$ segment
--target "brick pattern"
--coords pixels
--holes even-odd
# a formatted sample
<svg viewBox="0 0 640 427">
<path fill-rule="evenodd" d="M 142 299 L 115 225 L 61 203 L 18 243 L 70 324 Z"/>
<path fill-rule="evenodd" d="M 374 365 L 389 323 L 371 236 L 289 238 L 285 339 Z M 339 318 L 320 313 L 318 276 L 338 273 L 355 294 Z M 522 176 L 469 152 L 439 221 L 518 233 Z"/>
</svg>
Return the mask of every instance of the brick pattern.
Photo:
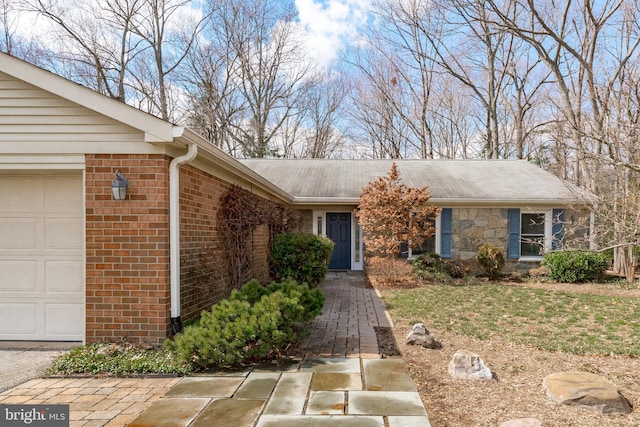
<svg viewBox="0 0 640 427">
<path fill-rule="evenodd" d="M 170 285 L 169 272 L 169 186 L 168 174 L 170 158 L 163 155 L 130 155 L 99 154 L 86 156 L 86 342 L 112 341 L 127 337 L 134 341 L 160 343 L 167 335 L 169 328 Z M 112 200 L 110 187 L 116 171 L 120 170 L 129 181 L 127 199 L 123 201 Z"/>
<path fill-rule="evenodd" d="M 169 188 L 169 165 L 172 158 L 162 155 L 100 155 L 86 155 L 86 275 L 87 301 L 86 308 L 87 342 L 111 341 L 123 339 L 160 344 L 170 333 Z M 233 185 L 190 165 L 183 165 L 180 170 L 181 284 L 181 316 L 183 321 L 194 318 L 230 293 L 223 229 L 221 225 L 222 198 Z M 255 231 L 249 244 L 252 268 L 248 275 L 265 282 L 269 279 L 268 259 L 269 231 L 265 224 Z M 112 200 L 110 187 L 116 171 L 120 170 L 130 182 L 127 199 L 123 201 Z"/>
<path fill-rule="evenodd" d="M 231 291 L 229 273 L 227 269 L 227 253 L 223 243 L 225 238 L 222 217 L 223 199 L 232 184 L 190 165 L 183 165 L 180 170 L 181 271 L 181 319 L 185 321 L 199 317 L 202 310 L 208 310 L 214 304 L 229 295 Z M 254 234 L 250 243 L 252 266 L 251 277 L 255 277 L 262 281 L 268 280 L 268 242 L 269 236 L 267 227 L 260 227 Z"/>
</svg>

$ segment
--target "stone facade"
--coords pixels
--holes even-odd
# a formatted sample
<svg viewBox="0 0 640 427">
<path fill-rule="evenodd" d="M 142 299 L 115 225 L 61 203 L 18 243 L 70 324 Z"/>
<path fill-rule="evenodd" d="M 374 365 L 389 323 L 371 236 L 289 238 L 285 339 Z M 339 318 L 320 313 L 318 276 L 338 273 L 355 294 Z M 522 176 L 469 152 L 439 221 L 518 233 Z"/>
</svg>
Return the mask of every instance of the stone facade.
<svg viewBox="0 0 640 427">
<path fill-rule="evenodd" d="M 507 251 L 508 241 L 508 210 L 505 208 L 454 208 L 452 211 L 452 259 L 471 259 L 475 257 L 480 245 L 484 243 L 489 243 L 502 249 L 506 255 Z"/>
</svg>

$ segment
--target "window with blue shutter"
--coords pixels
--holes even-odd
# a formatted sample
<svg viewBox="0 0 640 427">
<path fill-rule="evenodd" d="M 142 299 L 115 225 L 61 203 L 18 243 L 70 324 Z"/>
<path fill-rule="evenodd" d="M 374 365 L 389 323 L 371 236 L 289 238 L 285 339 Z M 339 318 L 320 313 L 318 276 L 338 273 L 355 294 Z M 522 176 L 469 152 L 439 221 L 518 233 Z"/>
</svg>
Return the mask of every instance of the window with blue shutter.
<svg viewBox="0 0 640 427">
<path fill-rule="evenodd" d="M 553 209 L 552 214 L 552 250 L 557 250 L 560 246 L 562 242 L 564 235 L 564 209 Z"/>
<path fill-rule="evenodd" d="M 440 214 L 440 229 L 441 245 L 440 256 L 443 258 L 452 258 L 452 208 L 443 208 Z"/>
<path fill-rule="evenodd" d="M 520 256 L 520 232 L 521 228 L 520 226 L 521 222 L 520 209 L 518 208 L 508 209 L 508 258 L 513 259 L 518 259 Z"/>
</svg>

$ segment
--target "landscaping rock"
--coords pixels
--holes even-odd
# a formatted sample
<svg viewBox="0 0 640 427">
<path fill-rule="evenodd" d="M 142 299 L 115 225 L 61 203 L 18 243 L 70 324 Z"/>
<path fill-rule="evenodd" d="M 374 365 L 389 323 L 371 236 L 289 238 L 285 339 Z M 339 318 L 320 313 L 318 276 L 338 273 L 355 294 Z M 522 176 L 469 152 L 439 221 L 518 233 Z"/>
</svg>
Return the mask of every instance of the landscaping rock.
<svg viewBox="0 0 640 427">
<path fill-rule="evenodd" d="M 606 379 L 597 375 L 585 372 L 561 372 L 548 375 L 543 381 L 543 387 L 548 398 L 558 403 L 570 405 L 579 406 L 600 413 L 609 413 L 613 412 L 630 413 L 632 409 L 627 399 L 622 396 L 615 385 Z"/>
<path fill-rule="evenodd" d="M 453 378 L 459 379 L 482 380 L 489 380 L 494 378 L 493 374 L 479 355 L 467 350 L 458 350 L 454 355 L 448 366 L 448 373 Z"/>
<path fill-rule="evenodd" d="M 505 422 L 499 425 L 499 427 L 543 427 L 543 425 L 538 419 L 534 418 L 520 418 L 518 419 L 513 419 Z"/>
<path fill-rule="evenodd" d="M 420 345 L 426 348 L 432 349 L 436 349 L 441 348 L 441 344 L 431 335 L 423 323 L 415 323 L 412 328 L 406 339 L 406 343 L 412 345 Z"/>
</svg>

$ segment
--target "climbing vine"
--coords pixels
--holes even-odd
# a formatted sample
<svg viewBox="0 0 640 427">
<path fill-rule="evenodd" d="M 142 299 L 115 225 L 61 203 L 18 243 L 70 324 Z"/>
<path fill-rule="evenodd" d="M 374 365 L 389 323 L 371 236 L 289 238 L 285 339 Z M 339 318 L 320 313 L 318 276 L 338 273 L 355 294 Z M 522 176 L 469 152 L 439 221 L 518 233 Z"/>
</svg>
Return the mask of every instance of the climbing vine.
<svg viewBox="0 0 640 427">
<path fill-rule="evenodd" d="M 267 225 L 269 232 L 269 249 L 276 235 L 296 229 L 300 223 L 300 216 L 299 212 L 282 205 L 257 196 L 235 185 L 223 196 L 222 222 L 220 222 L 224 228 L 225 239 L 222 244 L 227 255 L 228 268 L 231 288 L 238 288 L 255 277 L 254 270 L 254 233 L 259 226 Z"/>
</svg>

